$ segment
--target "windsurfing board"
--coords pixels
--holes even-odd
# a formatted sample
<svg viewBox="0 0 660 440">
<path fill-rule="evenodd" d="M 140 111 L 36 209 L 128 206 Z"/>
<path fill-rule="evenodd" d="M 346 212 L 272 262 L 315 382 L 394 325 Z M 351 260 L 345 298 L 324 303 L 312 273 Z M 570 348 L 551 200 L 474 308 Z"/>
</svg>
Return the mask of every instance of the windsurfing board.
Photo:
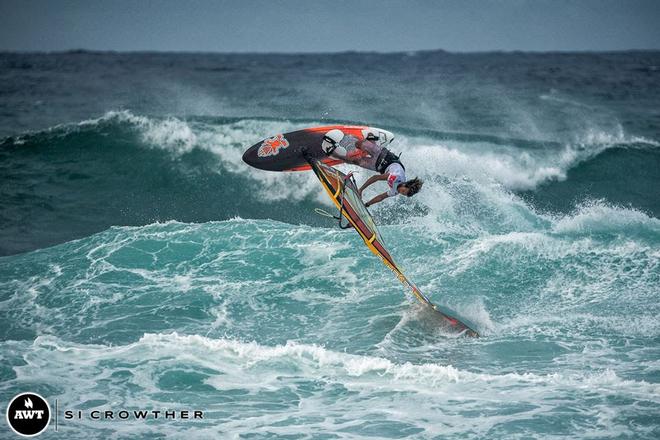
<svg viewBox="0 0 660 440">
<path fill-rule="evenodd" d="M 308 157 L 318 160 L 329 165 L 337 165 L 343 161 L 328 156 L 324 153 L 321 147 L 324 135 L 331 130 L 338 129 L 345 133 L 341 144 L 350 152 L 355 142 L 367 139 L 377 143 L 382 146 L 389 144 L 393 138 L 393 134 L 389 131 L 374 127 L 354 125 L 332 125 L 313 127 L 276 135 L 263 140 L 253 145 L 245 151 L 242 158 L 247 164 L 259 169 L 271 171 L 303 171 L 312 169 L 301 153 L 305 150 Z"/>
</svg>

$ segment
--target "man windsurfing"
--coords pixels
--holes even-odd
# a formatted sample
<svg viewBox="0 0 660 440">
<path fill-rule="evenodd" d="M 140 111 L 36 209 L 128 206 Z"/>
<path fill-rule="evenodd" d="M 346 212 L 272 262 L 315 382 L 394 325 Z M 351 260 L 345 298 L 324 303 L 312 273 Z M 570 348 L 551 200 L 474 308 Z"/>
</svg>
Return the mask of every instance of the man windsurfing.
<svg viewBox="0 0 660 440">
<path fill-rule="evenodd" d="M 413 196 L 421 190 L 424 181 L 417 178 L 406 180 L 405 169 L 398 156 L 382 146 L 386 141 L 379 142 L 379 138 L 370 133 L 362 140 L 349 136 L 345 136 L 341 130 L 335 129 L 329 131 L 324 135 L 322 143 L 322 150 L 328 155 L 348 163 L 362 167 L 379 173 L 369 178 L 359 189 L 360 198 L 364 189 L 378 181 L 386 181 L 390 189 L 378 195 L 365 203 L 367 207 L 380 202 L 386 198 L 398 195 Z M 349 152 L 345 146 L 349 145 L 353 147 Z"/>
</svg>

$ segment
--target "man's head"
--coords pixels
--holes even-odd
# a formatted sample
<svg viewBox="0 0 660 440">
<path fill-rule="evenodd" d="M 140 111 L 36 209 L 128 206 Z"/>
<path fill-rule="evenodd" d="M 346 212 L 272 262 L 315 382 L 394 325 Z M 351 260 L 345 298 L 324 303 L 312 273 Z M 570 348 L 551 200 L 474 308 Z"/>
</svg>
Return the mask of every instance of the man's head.
<svg viewBox="0 0 660 440">
<path fill-rule="evenodd" d="M 407 181 L 398 185 L 397 189 L 398 193 L 406 196 L 411 197 L 420 191 L 423 185 L 423 181 L 416 177 L 415 178 Z"/>
</svg>

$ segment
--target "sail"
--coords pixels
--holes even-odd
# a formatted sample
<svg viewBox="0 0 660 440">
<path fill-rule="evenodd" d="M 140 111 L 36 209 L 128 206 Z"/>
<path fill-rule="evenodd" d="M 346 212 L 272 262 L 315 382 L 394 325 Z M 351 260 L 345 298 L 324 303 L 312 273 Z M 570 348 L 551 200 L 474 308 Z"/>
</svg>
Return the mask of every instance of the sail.
<svg viewBox="0 0 660 440">
<path fill-rule="evenodd" d="M 382 238 L 374 221 L 360 197 L 357 186 L 351 178 L 335 168 L 317 160 L 311 159 L 310 165 L 338 209 L 340 213 L 359 234 L 369 249 L 383 261 L 395 274 L 402 284 L 407 287 L 420 302 L 429 307 L 438 314 L 449 327 L 459 332 L 463 332 L 469 336 L 478 336 L 478 333 L 459 320 L 442 311 L 434 304 L 405 276 L 384 246 Z"/>
</svg>

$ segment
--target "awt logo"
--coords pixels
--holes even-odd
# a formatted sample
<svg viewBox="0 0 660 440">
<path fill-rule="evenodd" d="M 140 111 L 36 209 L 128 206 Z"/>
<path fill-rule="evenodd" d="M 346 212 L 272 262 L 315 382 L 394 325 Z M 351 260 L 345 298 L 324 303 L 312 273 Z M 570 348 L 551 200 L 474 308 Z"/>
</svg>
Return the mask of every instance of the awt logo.
<svg viewBox="0 0 660 440">
<path fill-rule="evenodd" d="M 12 399 L 7 409 L 7 421 L 12 430 L 21 436 L 30 437 L 38 435 L 46 429 L 50 421 L 50 408 L 48 402 L 40 395 L 33 393 L 21 393 Z"/>
</svg>

